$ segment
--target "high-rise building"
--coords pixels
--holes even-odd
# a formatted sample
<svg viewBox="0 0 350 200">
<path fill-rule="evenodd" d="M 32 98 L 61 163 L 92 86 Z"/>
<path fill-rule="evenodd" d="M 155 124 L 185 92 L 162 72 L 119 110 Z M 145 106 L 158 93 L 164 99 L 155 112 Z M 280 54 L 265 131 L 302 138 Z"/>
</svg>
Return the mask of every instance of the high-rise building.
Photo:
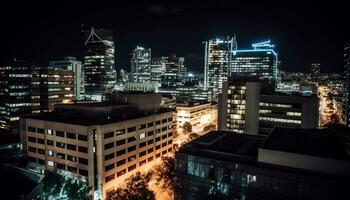
<svg viewBox="0 0 350 200">
<path fill-rule="evenodd" d="M 278 80 L 278 56 L 274 49 L 274 45 L 270 44 L 270 40 L 264 42 L 252 44 L 252 49 L 242 50 L 233 50 L 233 57 L 231 66 L 230 71 L 230 76 L 257 76 L 261 80 L 268 80 L 276 84 Z"/>
<path fill-rule="evenodd" d="M 320 74 L 320 68 L 321 64 L 317 63 L 312 63 L 311 66 L 311 70 L 310 77 L 311 81 L 317 83 L 319 82 Z"/>
<path fill-rule="evenodd" d="M 30 114 L 32 110 L 31 109 L 31 80 L 32 76 L 31 71 L 33 66 L 29 63 L 24 61 L 14 61 L 12 63 L 0 66 L 0 129 L 7 133 L 18 134 L 19 132 L 19 117 L 24 114 Z"/>
<path fill-rule="evenodd" d="M 212 39 L 206 42 L 204 42 L 205 44 L 204 81 L 204 89 L 208 91 L 209 100 L 217 100 L 218 94 L 222 92 L 222 83 L 226 81 L 229 74 L 228 74 L 232 58 L 232 51 L 237 49 L 237 45 L 236 38 L 227 36 L 229 37 L 222 39 L 215 38 L 217 39 Z"/>
<path fill-rule="evenodd" d="M 344 48 L 344 77 L 343 96 L 343 110 L 345 118 L 345 122 L 346 126 L 350 127 L 350 42 L 346 44 Z"/>
<path fill-rule="evenodd" d="M 74 73 L 74 79 L 75 91 L 75 95 L 76 99 L 81 99 L 81 95 L 84 94 L 84 74 L 82 70 L 82 65 L 81 61 L 79 61 L 74 57 L 64 57 L 64 59 L 63 60 L 51 61 L 49 62 L 49 66 L 50 68 L 54 68 L 66 70 L 72 70 Z"/>
<path fill-rule="evenodd" d="M 52 111 L 54 109 L 54 105 L 62 103 L 72 103 L 76 99 L 75 94 L 75 75 L 73 70 L 69 70 L 56 68 L 39 68 L 37 67 L 32 70 L 32 98 L 33 106 L 32 104 L 33 113 L 36 113 Z"/>
<path fill-rule="evenodd" d="M 277 93 L 273 92 L 274 86 L 267 81 L 262 81 L 255 77 L 232 77 L 229 81 L 224 83 L 223 92 L 219 99 L 219 130 L 232 131 L 239 133 L 262 134 L 268 134 L 275 127 L 304 128 L 318 128 L 319 114 L 319 104 L 318 97 L 313 94 L 309 94 L 305 95 L 301 93 Z"/>
<path fill-rule="evenodd" d="M 113 39 L 112 32 L 108 30 L 101 29 L 95 30 L 92 26 L 91 30 L 86 32 L 86 37 L 84 51 L 84 79 L 85 97 L 90 99 L 97 100 L 101 100 L 104 93 L 113 90 L 117 80 L 116 76 L 115 55 L 115 48 Z"/>
<path fill-rule="evenodd" d="M 155 84 L 159 87 L 161 86 L 161 77 L 165 72 L 165 63 L 161 57 L 157 58 L 152 58 L 151 61 L 151 68 L 150 81 Z"/>
<path fill-rule="evenodd" d="M 239 200 L 248 199 L 287 199 L 316 200 L 347 199 L 349 186 L 348 179 L 349 175 L 350 160 L 345 147 L 345 139 L 339 134 L 344 134 L 350 130 L 328 129 L 299 129 L 277 128 L 267 137 L 245 134 L 236 134 L 221 131 L 208 133 L 184 145 L 180 150 L 175 153 L 175 165 L 174 169 L 175 175 L 174 194 L 176 200 L 184 200 L 235 199 Z"/>
<path fill-rule="evenodd" d="M 172 55 L 165 57 L 161 57 L 163 63 L 164 61 L 165 65 L 165 71 L 161 76 L 161 87 L 164 88 L 176 88 L 179 83 L 180 83 L 183 76 L 185 76 L 186 72 L 186 68 L 184 62 L 185 62 L 184 57 L 178 57 L 174 54 L 170 54 Z"/>
<path fill-rule="evenodd" d="M 43 170 L 52 171 L 68 171 L 77 176 L 85 178 L 91 188 L 91 193 L 98 194 L 97 199 L 105 199 L 107 192 L 115 189 L 121 185 L 126 178 L 136 171 L 140 171 L 156 163 L 160 158 L 172 152 L 173 132 L 173 112 L 168 109 L 160 108 L 161 97 L 159 94 L 145 93 L 120 93 L 114 96 L 109 97 L 109 102 L 70 104 L 63 104 L 55 106 L 55 111 L 21 118 L 21 139 L 25 151 L 31 161 L 40 164 Z"/>
<path fill-rule="evenodd" d="M 151 67 L 150 63 L 151 59 L 151 49 L 146 49 L 142 47 L 137 46 L 133 51 L 131 54 L 131 76 L 132 80 L 130 81 L 134 82 L 139 83 L 137 82 L 145 83 L 149 83 L 150 81 Z"/>
</svg>

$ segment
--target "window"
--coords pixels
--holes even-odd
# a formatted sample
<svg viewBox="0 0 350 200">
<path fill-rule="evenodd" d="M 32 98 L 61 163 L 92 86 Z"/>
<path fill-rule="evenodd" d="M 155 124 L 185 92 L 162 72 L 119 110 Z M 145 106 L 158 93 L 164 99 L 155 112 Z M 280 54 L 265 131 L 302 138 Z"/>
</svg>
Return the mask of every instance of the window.
<svg viewBox="0 0 350 200">
<path fill-rule="evenodd" d="M 153 127 L 153 122 L 151 122 L 147 124 L 147 127 Z"/>
<path fill-rule="evenodd" d="M 115 145 L 114 142 L 109 143 L 104 145 L 105 150 L 115 147 L 113 146 Z"/>
<path fill-rule="evenodd" d="M 47 134 L 49 135 L 53 135 L 53 130 L 51 129 L 47 129 Z"/>
<path fill-rule="evenodd" d="M 136 159 L 136 155 L 135 155 L 128 157 L 128 162 L 130 162 Z"/>
<path fill-rule="evenodd" d="M 53 167 L 55 166 L 55 163 L 52 161 L 47 161 L 47 165 Z"/>
<path fill-rule="evenodd" d="M 126 153 L 126 151 L 127 150 L 123 149 L 121 150 L 120 150 L 116 152 L 116 156 L 118 156 L 122 155 Z"/>
<path fill-rule="evenodd" d="M 38 148 L 38 153 L 44 155 L 45 155 L 45 150 Z"/>
<path fill-rule="evenodd" d="M 155 157 L 158 158 L 162 155 L 159 153 L 158 154 L 157 153 Z"/>
<path fill-rule="evenodd" d="M 167 145 L 172 144 L 172 140 L 169 140 L 168 143 L 169 144 Z"/>
<path fill-rule="evenodd" d="M 54 146 L 54 144 L 53 140 L 47 140 L 47 145 L 52 146 Z"/>
<path fill-rule="evenodd" d="M 153 161 L 154 157 L 153 159 L 153 156 L 148 158 L 148 162 Z"/>
<path fill-rule="evenodd" d="M 106 177 L 105 176 L 105 181 L 106 183 L 113 180 L 115 178 L 115 174 L 111 174 L 113 175 L 110 175 Z"/>
<path fill-rule="evenodd" d="M 131 127 L 127 129 L 127 131 L 128 133 L 136 131 L 136 126 L 132 127 Z"/>
<path fill-rule="evenodd" d="M 63 131 L 56 131 L 56 136 L 61 137 L 65 137 L 65 135 Z"/>
<path fill-rule="evenodd" d="M 88 160 L 84 158 L 79 157 L 78 160 L 79 163 L 81 164 L 88 165 Z"/>
<path fill-rule="evenodd" d="M 147 160 L 144 160 L 140 162 L 139 165 L 140 166 L 144 165 L 145 163 L 146 165 Z"/>
<path fill-rule="evenodd" d="M 143 151 L 139 153 L 139 157 L 145 156 L 146 155 L 146 151 Z"/>
<path fill-rule="evenodd" d="M 158 145 L 155 147 L 157 151 L 158 150 L 160 149 L 160 145 Z"/>
<path fill-rule="evenodd" d="M 148 153 L 154 152 L 152 151 L 155 149 L 151 148 L 149 150 L 148 148 Z"/>
<path fill-rule="evenodd" d="M 78 146 L 78 151 L 84 153 L 88 153 L 88 149 L 86 147 Z"/>
<path fill-rule="evenodd" d="M 146 146 L 146 142 L 143 142 L 139 144 L 139 148 L 145 147 Z"/>
<path fill-rule="evenodd" d="M 115 166 L 113 162 L 112 164 L 105 166 L 105 172 L 106 172 L 114 168 Z"/>
<path fill-rule="evenodd" d="M 34 127 L 28 126 L 27 130 L 30 132 L 36 132 L 36 128 Z"/>
<path fill-rule="evenodd" d="M 173 135 L 173 133 L 171 131 L 169 134 L 168 132 L 168 137 L 174 136 Z"/>
<path fill-rule="evenodd" d="M 114 153 L 110 153 L 112 154 L 105 155 L 105 161 L 112 159 L 116 156 L 115 155 Z"/>
<path fill-rule="evenodd" d="M 167 137 L 166 133 L 164 136 L 163 134 L 161 138 L 163 139 L 166 139 Z"/>
<path fill-rule="evenodd" d="M 136 150 L 136 146 L 134 146 L 136 145 L 132 146 L 128 148 L 128 152 L 131 152 Z"/>
<path fill-rule="evenodd" d="M 65 159 L 65 154 L 61 153 L 56 153 L 57 158 L 64 159 Z"/>
<path fill-rule="evenodd" d="M 160 130 L 162 129 L 156 129 L 155 133 L 158 134 L 156 133 L 160 133 Z"/>
<path fill-rule="evenodd" d="M 126 140 L 124 139 L 120 140 L 119 139 L 116 143 L 116 146 L 124 145 L 126 142 Z"/>
<path fill-rule="evenodd" d="M 79 174 L 84 176 L 88 176 L 88 171 L 81 169 L 79 169 Z"/>
<path fill-rule="evenodd" d="M 63 164 L 57 163 L 56 167 L 59 169 L 64 170 L 65 170 L 65 165 Z"/>
<path fill-rule="evenodd" d="M 132 171 L 132 170 L 136 169 L 136 164 L 133 165 L 129 167 L 128 168 L 128 172 Z"/>
<path fill-rule="evenodd" d="M 124 134 L 125 134 L 125 129 L 121 129 L 116 131 L 116 136 L 118 136 Z"/>
<path fill-rule="evenodd" d="M 36 143 L 36 138 L 28 136 L 28 141 L 35 143 Z"/>
<path fill-rule="evenodd" d="M 67 166 L 67 170 L 73 173 L 77 173 L 77 168 L 69 166 Z"/>
<path fill-rule="evenodd" d="M 162 123 L 167 123 L 167 119 L 162 119 Z"/>
<path fill-rule="evenodd" d="M 67 160 L 73 162 L 77 162 L 77 157 L 69 155 L 67 155 Z"/>
<path fill-rule="evenodd" d="M 160 125 L 161 123 L 161 121 L 159 120 L 155 122 L 157 124 L 155 125 Z"/>
<path fill-rule="evenodd" d="M 66 144 L 67 145 L 67 149 L 71 150 L 76 151 L 76 145 Z"/>
<path fill-rule="evenodd" d="M 41 165 L 45 165 L 45 161 L 41 159 L 38 158 L 38 163 Z"/>
<path fill-rule="evenodd" d="M 153 135 L 155 133 L 153 131 L 149 131 L 147 134 L 148 137 Z"/>
<path fill-rule="evenodd" d="M 76 139 L 76 134 L 74 133 L 67 132 L 67 136 L 65 137 L 72 139 Z"/>
<path fill-rule="evenodd" d="M 132 137 L 130 137 L 126 140 L 128 140 L 128 143 L 132 142 L 136 140 L 136 137 L 134 136 Z"/>
<path fill-rule="evenodd" d="M 38 138 L 37 141 L 39 144 L 45 144 L 45 140 L 43 139 Z"/>
<path fill-rule="evenodd" d="M 37 133 L 44 134 L 45 132 L 45 130 L 41 128 L 37 128 Z"/>
<path fill-rule="evenodd" d="M 61 142 L 56 142 L 56 147 L 63 148 L 65 148 L 65 144 Z"/>
<path fill-rule="evenodd" d="M 141 133 L 139 136 L 140 139 L 144 139 L 146 137 L 146 133 Z"/>
<path fill-rule="evenodd" d="M 54 152 L 50 150 L 48 150 L 48 156 L 54 157 L 52 156 L 54 156 Z"/>
<path fill-rule="evenodd" d="M 141 130 L 146 128 L 146 124 L 142 124 L 138 126 L 140 127 L 137 129 Z"/>
<path fill-rule="evenodd" d="M 126 163 L 126 159 L 122 159 L 122 160 L 117 161 L 116 165 L 117 163 L 117 167 L 118 167 L 125 164 Z"/>
<path fill-rule="evenodd" d="M 168 152 L 165 150 L 163 152 L 162 150 L 162 155 L 164 155 Z"/>
<path fill-rule="evenodd" d="M 104 134 L 104 139 L 105 139 L 109 138 L 114 137 L 114 132 L 109 132 Z"/>
<path fill-rule="evenodd" d="M 163 142 L 165 143 L 162 143 L 162 147 L 165 147 L 167 144 L 167 142 Z"/>
<path fill-rule="evenodd" d="M 161 140 L 161 137 L 158 137 L 154 140 L 157 142 Z"/>
<path fill-rule="evenodd" d="M 85 141 L 87 141 L 87 136 L 86 135 L 82 135 L 78 134 L 78 140 Z"/>
<path fill-rule="evenodd" d="M 118 172 L 117 173 L 117 177 L 119 177 L 125 174 L 126 173 L 126 169 L 124 169 Z"/>
<path fill-rule="evenodd" d="M 167 127 L 164 127 L 161 129 L 163 133 L 165 131 L 167 130 Z"/>
<path fill-rule="evenodd" d="M 172 152 L 172 148 L 168 148 L 168 152 Z"/>
<path fill-rule="evenodd" d="M 148 145 L 155 143 L 154 142 L 153 138 L 152 140 L 148 140 Z"/>
<path fill-rule="evenodd" d="M 174 120 L 172 119 L 174 118 L 170 117 L 168 118 L 168 122 L 170 122 Z"/>
</svg>

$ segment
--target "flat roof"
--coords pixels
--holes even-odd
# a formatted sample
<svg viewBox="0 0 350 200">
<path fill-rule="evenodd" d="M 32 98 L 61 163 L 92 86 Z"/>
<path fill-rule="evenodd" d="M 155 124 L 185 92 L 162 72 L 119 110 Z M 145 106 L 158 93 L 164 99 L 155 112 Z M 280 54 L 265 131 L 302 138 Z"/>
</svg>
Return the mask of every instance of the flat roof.
<svg viewBox="0 0 350 200">
<path fill-rule="evenodd" d="M 350 161 L 349 156 L 346 150 L 345 144 L 341 138 L 341 131 L 345 131 L 347 130 L 335 129 L 311 129 L 289 128 L 285 128 L 275 127 L 260 148 L 286 152 L 322 157 L 340 160 Z"/>
<path fill-rule="evenodd" d="M 263 141 L 264 141 L 265 137 L 261 136 L 242 134 L 238 134 L 233 132 L 221 131 L 213 131 L 194 140 L 183 146 L 178 152 L 181 153 L 193 155 L 202 157 L 206 157 L 219 160 L 231 161 L 235 161 L 240 160 L 243 162 L 256 162 L 258 155 L 258 150 Z"/>
</svg>

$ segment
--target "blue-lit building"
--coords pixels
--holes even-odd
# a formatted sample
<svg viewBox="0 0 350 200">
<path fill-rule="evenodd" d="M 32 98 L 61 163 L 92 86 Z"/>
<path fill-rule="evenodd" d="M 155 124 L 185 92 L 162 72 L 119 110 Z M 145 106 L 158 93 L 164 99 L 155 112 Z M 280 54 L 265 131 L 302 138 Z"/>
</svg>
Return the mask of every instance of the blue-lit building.
<svg viewBox="0 0 350 200">
<path fill-rule="evenodd" d="M 263 42 L 252 44 L 252 49 L 248 49 L 244 50 L 242 49 L 238 50 L 234 50 L 233 53 L 231 65 L 229 75 L 232 76 L 257 76 L 261 80 L 268 80 L 272 82 L 277 83 L 278 77 L 278 54 L 274 50 L 275 46 L 271 44 L 270 40 Z"/>
<path fill-rule="evenodd" d="M 350 127 L 350 42 L 345 45 L 344 50 L 344 85 L 343 90 L 344 88 L 343 95 L 343 99 L 344 97 L 343 104 L 343 109 L 345 117 L 345 122 L 346 126 Z"/>
<path fill-rule="evenodd" d="M 208 90 L 208 99 L 210 100 L 217 101 L 218 94 L 222 92 L 222 83 L 226 81 L 229 74 L 228 73 L 230 68 L 230 64 L 232 59 L 232 51 L 237 49 L 237 45 L 236 38 L 227 36 L 226 38 L 221 39 L 217 38 L 204 42 L 205 46 L 204 79 L 204 90 Z"/>
<path fill-rule="evenodd" d="M 33 67 L 30 63 L 22 61 L 15 61 L 11 63 L 1 66 L 0 67 L 0 131 L 15 134 L 19 134 L 19 117 L 24 114 L 30 114 L 32 111 L 31 85 L 32 77 L 32 67 Z"/>
</svg>

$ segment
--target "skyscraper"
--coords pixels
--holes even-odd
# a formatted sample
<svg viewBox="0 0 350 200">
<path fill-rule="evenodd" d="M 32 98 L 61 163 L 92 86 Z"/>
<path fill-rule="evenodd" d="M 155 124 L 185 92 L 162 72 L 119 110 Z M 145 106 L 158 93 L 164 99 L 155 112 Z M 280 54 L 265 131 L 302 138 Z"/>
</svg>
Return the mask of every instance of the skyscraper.
<svg viewBox="0 0 350 200">
<path fill-rule="evenodd" d="M 257 76 L 261 80 L 268 80 L 274 82 L 276 85 L 278 78 L 278 70 L 277 66 L 278 62 L 278 56 L 274 49 L 274 45 L 270 44 L 270 40 L 264 42 L 252 44 L 252 49 L 242 50 L 233 50 L 233 58 L 232 63 L 229 74 L 231 76 Z"/>
<path fill-rule="evenodd" d="M 312 63 L 311 66 L 311 72 L 310 77 L 312 82 L 318 83 L 320 74 L 320 68 L 321 64 L 317 63 Z"/>
<path fill-rule="evenodd" d="M 76 99 L 80 99 L 82 94 L 84 93 L 84 75 L 82 69 L 82 65 L 81 61 L 79 61 L 74 57 L 64 57 L 64 59 L 62 60 L 54 61 L 50 61 L 49 66 L 51 68 L 56 68 L 66 70 L 71 70 L 73 71 L 75 75 L 74 75 L 75 95 Z"/>
<path fill-rule="evenodd" d="M 112 32 L 108 30 L 101 29 L 95 30 L 92 26 L 91 30 L 86 32 L 86 36 L 84 54 L 84 77 L 85 97 L 96 100 L 101 100 L 104 93 L 112 90 L 116 82 L 115 54 L 115 48 L 113 39 Z"/>
<path fill-rule="evenodd" d="M 149 83 L 150 81 L 151 68 L 150 64 L 151 58 L 151 49 L 146 49 L 142 47 L 137 46 L 133 51 L 131 55 L 131 74 L 132 82 L 134 82 Z"/>
<path fill-rule="evenodd" d="M 0 130 L 10 133 L 17 134 L 19 133 L 19 116 L 31 113 L 31 80 L 32 76 L 31 72 L 32 68 L 32 65 L 24 61 L 15 61 L 11 63 L 6 65 L 0 66 Z"/>
<path fill-rule="evenodd" d="M 344 88 L 343 95 L 343 99 L 344 97 L 343 104 L 343 109 L 345 117 L 345 122 L 346 126 L 350 127 L 350 42 L 349 42 L 345 45 L 344 50 L 344 85 L 343 90 Z"/>
<path fill-rule="evenodd" d="M 229 69 L 232 58 L 232 51 L 237 49 L 237 45 L 236 38 L 227 36 L 226 38 L 222 39 L 217 39 L 219 38 L 208 40 L 210 41 L 205 42 L 205 64 L 204 75 L 205 73 L 204 82 L 204 89 L 209 91 L 208 92 L 209 99 L 213 100 L 217 100 L 217 95 L 222 92 L 222 83 L 227 80 L 228 74 Z"/>
<path fill-rule="evenodd" d="M 160 58 L 163 60 L 161 61 L 165 63 L 165 71 L 166 72 L 161 75 L 161 87 L 164 88 L 176 88 L 177 84 L 181 82 L 182 77 L 185 76 L 186 72 L 186 68 L 184 64 L 185 60 L 184 57 L 177 57 L 176 54 L 170 54 L 170 56 Z"/>
</svg>

